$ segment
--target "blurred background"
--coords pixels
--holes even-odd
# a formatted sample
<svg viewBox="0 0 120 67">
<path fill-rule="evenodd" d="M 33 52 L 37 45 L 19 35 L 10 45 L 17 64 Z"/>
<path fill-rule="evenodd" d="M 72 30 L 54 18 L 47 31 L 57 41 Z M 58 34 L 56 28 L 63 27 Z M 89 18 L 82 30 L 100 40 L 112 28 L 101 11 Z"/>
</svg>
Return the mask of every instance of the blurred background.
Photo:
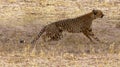
<svg viewBox="0 0 120 67">
<path fill-rule="evenodd" d="M 93 1 L 89 0 L 0 0 L 0 22 L 1 20 L 0 24 L 3 23 L 1 24 L 8 25 L 22 25 L 27 23 L 31 23 L 32 22 L 36 23 L 38 22 L 33 22 L 36 20 L 42 21 L 38 23 L 42 23 L 46 23 L 51 22 L 62 19 L 74 17 L 78 16 L 85 13 L 89 12 L 94 9 L 98 9 L 102 10 L 105 14 L 105 15 L 109 17 L 110 16 L 112 18 L 116 18 L 120 17 L 119 14 L 120 16 L 120 0 L 91 0 Z"/>
<path fill-rule="evenodd" d="M 0 67 L 91 67 L 119 67 L 120 65 L 120 0 L 0 0 Z M 101 10 L 105 14 L 104 18 L 94 20 L 93 23 L 92 28 L 93 26 L 93 31 L 95 34 L 103 43 L 99 43 L 97 42 L 93 44 L 81 33 L 66 33 L 68 32 L 63 33 L 64 37 L 61 40 L 57 41 L 47 42 L 43 42 L 41 37 L 34 45 L 30 43 L 33 39 L 45 25 L 52 23 L 56 21 L 71 18 L 77 17 L 92 11 L 93 9 L 97 9 Z"/>
</svg>

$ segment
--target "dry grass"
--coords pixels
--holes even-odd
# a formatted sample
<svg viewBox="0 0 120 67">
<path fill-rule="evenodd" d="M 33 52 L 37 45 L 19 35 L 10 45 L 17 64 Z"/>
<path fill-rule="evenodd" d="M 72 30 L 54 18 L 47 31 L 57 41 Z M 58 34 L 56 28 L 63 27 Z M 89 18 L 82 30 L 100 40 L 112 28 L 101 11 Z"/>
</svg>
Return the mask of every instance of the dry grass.
<svg viewBox="0 0 120 67">
<path fill-rule="evenodd" d="M 119 3 L 117 4 L 112 3 L 108 2 L 101 2 L 101 3 L 96 0 L 93 2 L 86 2 L 79 0 L 78 1 L 66 0 L 67 1 L 59 0 L 54 1 L 52 0 L 37 0 L 39 1 L 33 0 L 26 0 L 25 2 L 22 0 L 21 1 L 13 0 L 4 1 L 4 2 L 0 0 L 0 67 L 119 67 L 120 65 L 120 33 L 119 28 L 120 16 L 119 9 L 120 11 L 119 5 L 120 7 Z M 52 22 L 55 21 L 62 19 L 75 17 L 88 12 L 95 8 L 103 10 L 104 14 L 105 14 L 105 18 L 94 21 L 93 25 L 93 29 L 96 34 L 104 43 L 97 43 L 97 42 L 94 44 L 89 41 L 82 33 L 78 34 L 64 33 L 66 34 L 63 39 L 59 41 L 43 43 L 41 39 L 35 44 L 34 45 L 30 44 L 30 43 L 33 38 L 40 30 L 43 26 Z M 20 41 L 25 41 L 25 43 L 20 43 Z"/>
</svg>

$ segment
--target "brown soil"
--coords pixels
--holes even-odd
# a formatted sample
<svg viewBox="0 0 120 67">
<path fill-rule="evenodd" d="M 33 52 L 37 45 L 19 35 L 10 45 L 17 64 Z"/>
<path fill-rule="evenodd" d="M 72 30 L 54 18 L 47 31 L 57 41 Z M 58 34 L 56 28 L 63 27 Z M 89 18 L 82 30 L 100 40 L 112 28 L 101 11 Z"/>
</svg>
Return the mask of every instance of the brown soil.
<svg viewBox="0 0 120 67">
<path fill-rule="evenodd" d="M 108 64 L 108 66 L 112 63 L 114 63 L 113 66 L 118 65 L 120 65 L 120 63 L 116 64 L 115 63 L 115 62 L 119 62 L 120 59 L 118 55 L 120 50 L 120 29 L 116 27 L 116 22 L 119 22 L 119 20 L 109 20 L 109 19 L 105 17 L 106 18 L 95 20 L 93 23 L 93 30 L 97 37 L 104 43 L 100 43 L 96 42 L 95 44 L 91 43 L 82 33 L 65 33 L 64 38 L 58 41 L 46 42 L 47 43 L 43 42 L 42 41 L 41 37 L 34 45 L 29 43 L 33 40 L 33 39 L 38 33 L 44 25 L 42 24 L 28 24 L 28 25 L 12 27 L 8 26 L 0 26 L 0 47 L 1 57 L 2 55 L 5 56 L 0 58 L 2 59 L 0 62 L 3 63 L 2 65 L 1 63 L 2 67 L 4 63 L 7 64 L 9 65 L 7 66 L 12 66 L 9 64 L 13 63 L 17 63 L 14 65 L 23 66 L 19 64 L 22 64 L 28 66 L 32 65 L 43 66 L 50 66 L 54 67 L 59 66 L 57 67 L 62 66 L 62 67 L 67 65 L 72 67 L 73 66 L 81 64 L 81 66 L 80 67 L 84 66 L 84 63 L 86 67 L 87 66 L 92 65 L 90 66 L 100 65 L 105 66 L 103 65 Z M 29 63 L 33 62 L 35 64 L 29 64 Z M 36 57 L 32 58 L 31 57 L 32 55 Z M 110 58 L 108 55 L 105 54 L 110 54 Z M 112 62 L 108 62 L 111 60 L 112 60 Z M 35 60 L 36 62 L 32 61 Z M 104 60 L 105 62 L 101 61 Z M 25 56 L 22 55 L 26 54 L 25 55 Z M 8 54 L 9 58 L 7 56 Z M 44 59 L 41 58 L 45 57 L 44 58 Z M 51 65 L 52 63 L 53 65 L 53 66 Z M 28 55 L 28 59 L 27 57 Z M 28 64 L 26 64 L 27 62 Z M 31 61 L 28 61 L 29 60 Z"/>
<path fill-rule="evenodd" d="M 41 48 L 40 45 L 43 44 L 48 48 L 46 49 L 53 50 L 51 51 L 56 50 L 57 50 L 61 52 L 62 51 L 60 50 L 64 50 L 62 52 L 66 52 L 79 53 L 86 51 L 88 51 L 92 48 L 95 48 L 95 51 L 98 53 L 105 53 L 109 51 L 110 46 L 114 47 L 116 53 L 120 52 L 119 51 L 119 49 L 118 49 L 120 45 L 120 29 L 116 27 L 116 25 L 118 23 L 114 23 L 119 21 L 120 20 L 113 21 L 106 18 L 102 18 L 104 19 L 99 19 L 94 21 L 93 24 L 93 30 L 96 36 L 103 42 L 105 43 L 101 43 L 97 42 L 94 44 L 87 39 L 82 33 L 69 33 L 65 32 L 64 36 L 61 40 L 57 41 L 48 42 L 44 43 L 40 40 L 43 40 L 40 38 L 36 43 L 39 49 L 38 52 Z M 16 50 L 15 51 L 19 50 L 18 51 L 23 49 L 26 44 L 29 45 L 27 44 L 31 45 L 30 43 L 33 39 L 38 33 L 44 25 L 42 24 L 28 24 L 28 25 L 12 27 L 4 26 L 1 25 L 0 32 L 0 45 L 1 43 L 0 47 L 1 49 L 0 51 L 7 50 L 12 51 Z M 62 46 L 62 48 L 60 49 L 59 50 L 57 46 Z M 8 45 L 9 47 L 9 48 L 7 47 Z M 55 51 L 56 53 L 58 51 Z M 50 49 L 53 48 L 55 49 Z M 8 48 L 5 48 L 6 47 Z M 3 49 L 4 48 L 6 49 Z"/>
</svg>

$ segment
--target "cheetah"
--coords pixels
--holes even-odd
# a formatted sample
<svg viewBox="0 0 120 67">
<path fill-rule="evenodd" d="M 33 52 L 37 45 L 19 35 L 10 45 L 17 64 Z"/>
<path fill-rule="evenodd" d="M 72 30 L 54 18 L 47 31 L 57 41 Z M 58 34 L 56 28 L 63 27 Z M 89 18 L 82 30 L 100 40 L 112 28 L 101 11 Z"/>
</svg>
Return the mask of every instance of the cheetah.
<svg viewBox="0 0 120 67">
<path fill-rule="evenodd" d="M 102 11 L 100 10 L 92 10 L 92 11 L 88 13 L 81 16 L 75 17 L 75 18 L 60 20 L 47 25 L 43 28 L 42 29 L 37 36 L 33 39 L 31 43 L 33 43 L 40 38 L 40 37 L 44 32 L 44 35 L 42 37 L 45 42 L 45 38 L 49 38 L 50 42 L 52 40 L 60 40 L 63 36 L 62 32 L 65 31 L 72 33 L 78 33 L 82 32 L 91 42 L 93 42 L 92 38 L 96 40 L 96 41 L 100 41 L 94 34 L 92 31 L 92 26 L 91 28 L 92 22 L 92 21 L 98 18 L 103 18 L 104 15 Z"/>
</svg>

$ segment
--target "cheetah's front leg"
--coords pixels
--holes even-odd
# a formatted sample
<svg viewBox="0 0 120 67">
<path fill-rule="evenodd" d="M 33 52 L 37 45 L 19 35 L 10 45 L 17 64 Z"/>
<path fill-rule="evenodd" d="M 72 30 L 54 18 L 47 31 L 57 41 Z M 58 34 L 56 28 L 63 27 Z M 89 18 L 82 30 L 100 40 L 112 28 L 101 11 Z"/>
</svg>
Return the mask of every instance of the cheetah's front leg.
<svg viewBox="0 0 120 67">
<path fill-rule="evenodd" d="M 93 41 L 89 35 L 88 31 L 86 30 L 84 30 L 82 31 L 85 36 L 92 42 L 93 42 Z"/>
<path fill-rule="evenodd" d="M 91 29 L 91 31 L 87 30 L 87 31 L 91 37 L 95 39 L 96 41 L 100 42 L 100 39 L 93 34 L 95 33 L 93 33 Z"/>
</svg>

